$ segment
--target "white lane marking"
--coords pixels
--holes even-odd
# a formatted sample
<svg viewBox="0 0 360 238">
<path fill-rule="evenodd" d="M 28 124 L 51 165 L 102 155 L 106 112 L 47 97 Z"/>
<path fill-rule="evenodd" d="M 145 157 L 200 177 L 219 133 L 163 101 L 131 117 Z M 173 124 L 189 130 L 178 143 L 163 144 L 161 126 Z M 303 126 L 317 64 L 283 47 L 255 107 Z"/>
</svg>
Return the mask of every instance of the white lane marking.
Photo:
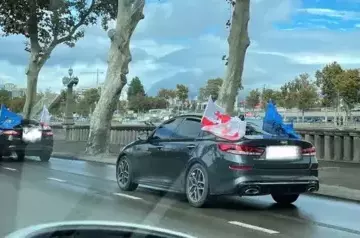
<svg viewBox="0 0 360 238">
<path fill-rule="evenodd" d="M 66 183 L 66 180 L 58 179 L 59 178 L 48 177 L 47 179 L 55 181 L 64 183 L 65 181 Z"/>
<path fill-rule="evenodd" d="M 280 233 L 280 232 L 273 230 L 268 229 L 257 226 L 252 225 L 236 221 L 229 221 L 228 223 L 235 225 L 236 225 L 246 228 L 255 230 L 264 232 L 270 234 L 276 234 Z"/>
<path fill-rule="evenodd" d="M 142 198 L 138 197 L 125 194 L 121 193 L 113 193 L 114 195 L 123 197 L 136 200 L 142 200 Z"/>
<path fill-rule="evenodd" d="M 18 170 L 13 168 L 7 167 L 1 167 L 4 169 L 11 171 L 16 171 Z"/>
</svg>

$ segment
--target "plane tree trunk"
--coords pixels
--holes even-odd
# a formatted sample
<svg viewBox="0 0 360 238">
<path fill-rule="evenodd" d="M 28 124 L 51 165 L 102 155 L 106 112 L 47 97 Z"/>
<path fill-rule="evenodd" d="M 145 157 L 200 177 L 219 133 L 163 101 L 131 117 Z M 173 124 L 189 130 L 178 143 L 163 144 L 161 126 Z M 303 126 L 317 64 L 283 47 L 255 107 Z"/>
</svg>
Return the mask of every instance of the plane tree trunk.
<svg viewBox="0 0 360 238">
<path fill-rule="evenodd" d="M 221 87 L 218 101 L 225 109 L 227 113 L 232 114 L 234 110 L 234 106 L 236 98 L 238 92 L 242 87 L 242 76 L 245 58 L 246 51 L 250 44 L 248 33 L 248 24 L 250 13 L 250 0 L 236 0 L 235 3 L 232 15 L 230 32 L 228 37 L 229 51 L 228 58 L 228 62 L 225 79 Z"/>
<path fill-rule="evenodd" d="M 111 41 L 108 59 L 108 67 L 105 82 L 101 90 L 100 98 L 92 114 L 90 124 L 90 131 L 87 144 L 86 152 L 93 155 L 108 152 L 109 148 L 109 139 L 112 117 L 114 112 L 122 90 L 127 82 L 128 66 L 131 59 L 131 55 L 129 46 L 131 37 L 139 21 L 144 18 L 143 11 L 145 0 L 118 0 L 118 9 L 115 29 L 109 30 L 108 35 Z"/>
</svg>

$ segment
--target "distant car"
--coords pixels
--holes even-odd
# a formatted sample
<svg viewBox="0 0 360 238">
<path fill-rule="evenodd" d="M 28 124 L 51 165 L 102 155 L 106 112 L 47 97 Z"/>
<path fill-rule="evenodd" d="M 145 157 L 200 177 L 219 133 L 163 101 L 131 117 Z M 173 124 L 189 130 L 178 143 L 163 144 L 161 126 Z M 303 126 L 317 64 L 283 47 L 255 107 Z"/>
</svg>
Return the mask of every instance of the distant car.
<svg viewBox="0 0 360 238">
<path fill-rule="evenodd" d="M 41 161 L 49 161 L 53 150 L 53 133 L 52 129 L 48 126 L 43 126 L 38 122 L 34 120 L 22 120 L 21 124 L 12 129 L 5 130 L 1 131 L 0 136 L 0 140 L 1 145 L 0 154 L 1 157 L 6 156 L 10 156 L 14 152 L 15 152 L 19 161 L 23 161 L 26 155 L 31 156 L 38 156 Z M 33 142 L 24 140 L 25 134 L 32 128 L 38 130 L 41 136 L 39 140 Z"/>
<path fill-rule="evenodd" d="M 157 127 L 147 138 L 139 139 L 124 147 L 119 155 L 116 166 L 116 179 L 121 190 L 128 191 L 135 190 L 141 184 L 151 186 L 159 189 L 185 193 L 189 202 L 192 206 L 199 207 L 203 206 L 212 195 L 233 195 L 246 196 L 271 195 L 276 202 L 282 204 L 290 204 L 296 201 L 301 193 L 318 191 L 319 187 L 318 172 L 318 162 L 315 156 L 315 149 L 311 143 L 303 140 L 281 138 L 268 134 L 253 123 L 247 123 L 246 136 L 239 141 L 233 142 L 218 138 L 211 134 L 201 130 L 201 115 L 183 115 L 169 120 Z"/>
</svg>

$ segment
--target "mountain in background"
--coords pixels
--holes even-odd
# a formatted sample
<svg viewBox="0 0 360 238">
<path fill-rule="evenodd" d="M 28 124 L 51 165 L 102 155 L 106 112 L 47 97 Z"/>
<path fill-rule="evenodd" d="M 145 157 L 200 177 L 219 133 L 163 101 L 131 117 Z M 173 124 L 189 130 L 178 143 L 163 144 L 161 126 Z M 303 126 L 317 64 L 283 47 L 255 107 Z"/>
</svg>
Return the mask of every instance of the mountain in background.
<svg viewBox="0 0 360 238">
<path fill-rule="evenodd" d="M 195 72 L 189 71 L 187 72 L 182 72 L 170 77 L 161 80 L 153 84 L 147 91 L 147 95 L 152 96 L 156 96 L 159 90 L 163 88 L 168 89 L 175 89 L 177 84 L 182 84 L 186 85 L 189 89 L 189 98 L 192 99 L 198 95 L 199 88 L 205 86 L 208 79 L 220 77 L 218 74 L 210 71 L 202 74 L 198 74 Z M 246 97 L 253 88 L 245 88 L 239 92 L 239 101 L 245 100 Z"/>
</svg>

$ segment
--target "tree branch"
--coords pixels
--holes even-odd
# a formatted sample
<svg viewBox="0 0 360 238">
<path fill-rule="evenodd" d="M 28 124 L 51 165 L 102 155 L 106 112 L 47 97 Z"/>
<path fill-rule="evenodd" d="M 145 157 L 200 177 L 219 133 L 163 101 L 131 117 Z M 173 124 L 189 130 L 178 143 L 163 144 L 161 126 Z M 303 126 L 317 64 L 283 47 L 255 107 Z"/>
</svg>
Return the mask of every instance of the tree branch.
<svg viewBox="0 0 360 238">
<path fill-rule="evenodd" d="M 58 33 L 56 32 L 54 32 L 54 37 L 52 41 L 49 46 L 45 49 L 44 50 L 43 54 L 39 60 L 39 65 L 41 65 L 42 66 L 50 56 L 52 51 L 53 51 L 56 46 L 67 41 L 70 41 L 71 39 L 78 29 L 80 27 L 84 24 L 86 19 L 91 13 L 94 9 L 96 0 L 92 0 L 90 7 L 88 9 L 80 19 L 78 23 L 74 25 L 67 35 L 59 39 L 58 38 Z"/>
<path fill-rule="evenodd" d="M 29 33 L 31 51 L 34 52 L 39 53 L 41 50 L 38 37 L 38 28 L 37 9 L 37 5 L 36 0 L 31 0 L 29 1 L 30 9 L 30 13 L 29 18 L 27 23 L 28 29 L 28 35 Z M 37 59 L 32 59 L 35 60 Z"/>
<path fill-rule="evenodd" d="M 83 25 L 86 19 L 94 9 L 96 0 L 92 0 L 90 7 L 88 9 L 85 13 L 80 19 L 78 23 L 74 25 L 68 34 L 68 35 L 65 36 L 59 39 L 55 39 L 54 37 L 53 43 L 52 41 L 51 45 L 57 45 L 65 42 L 71 40 L 72 37 L 78 29 L 80 27 Z"/>
</svg>

